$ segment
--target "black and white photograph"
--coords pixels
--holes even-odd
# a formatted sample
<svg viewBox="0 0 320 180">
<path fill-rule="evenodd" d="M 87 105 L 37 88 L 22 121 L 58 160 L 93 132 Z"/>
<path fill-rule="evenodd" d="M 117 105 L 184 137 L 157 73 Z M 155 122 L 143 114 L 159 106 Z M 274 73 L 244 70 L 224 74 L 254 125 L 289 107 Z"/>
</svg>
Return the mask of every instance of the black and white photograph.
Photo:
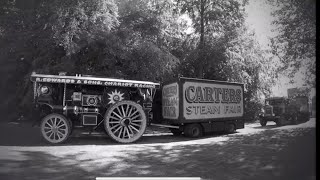
<svg viewBox="0 0 320 180">
<path fill-rule="evenodd" d="M 192 180 L 316 180 L 316 0 L 0 0 L 0 114 L 0 180 Z"/>
</svg>

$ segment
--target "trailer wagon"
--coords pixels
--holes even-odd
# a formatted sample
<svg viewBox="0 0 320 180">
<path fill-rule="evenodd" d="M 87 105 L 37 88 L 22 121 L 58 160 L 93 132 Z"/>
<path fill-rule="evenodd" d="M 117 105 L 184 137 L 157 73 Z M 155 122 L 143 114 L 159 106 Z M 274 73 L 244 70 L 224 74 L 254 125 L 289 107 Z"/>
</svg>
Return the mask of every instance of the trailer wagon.
<svg viewBox="0 0 320 180">
<path fill-rule="evenodd" d="M 183 133 L 187 136 L 192 137 L 201 137 L 205 132 L 220 131 L 226 131 L 232 133 L 237 129 L 244 128 L 244 122 L 243 118 L 244 110 L 244 103 L 243 94 L 244 88 L 243 84 L 210 80 L 187 78 L 182 77 L 174 81 L 163 85 L 162 90 L 162 112 L 163 122 L 159 124 L 152 124 L 152 125 L 169 127 L 171 131 L 174 135 L 179 135 Z"/>
</svg>

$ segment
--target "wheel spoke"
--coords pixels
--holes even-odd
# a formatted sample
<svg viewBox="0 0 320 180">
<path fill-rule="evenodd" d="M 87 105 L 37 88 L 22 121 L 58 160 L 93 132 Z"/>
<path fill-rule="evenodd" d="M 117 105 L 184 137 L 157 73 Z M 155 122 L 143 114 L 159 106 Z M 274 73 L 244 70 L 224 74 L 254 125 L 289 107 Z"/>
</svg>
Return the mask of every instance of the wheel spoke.
<svg viewBox="0 0 320 180">
<path fill-rule="evenodd" d="M 119 114 L 120 114 L 121 117 L 120 118 L 124 117 L 122 113 L 119 108 L 120 107 L 116 107 L 116 109 L 117 109 Z M 114 110 L 114 112 L 115 112 L 115 111 Z"/>
<path fill-rule="evenodd" d="M 63 130 L 63 133 L 66 133 L 66 129 L 62 129 L 60 128 L 59 127 L 58 132 L 62 132 Z"/>
<path fill-rule="evenodd" d="M 109 122 L 109 124 L 119 124 L 121 122 L 119 121 L 111 121 L 113 122 Z"/>
<path fill-rule="evenodd" d="M 57 118 L 54 118 L 54 124 L 52 125 L 56 126 L 57 124 L 56 125 Z"/>
<path fill-rule="evenodd" d="M 129 106 L 129 104 L 127 104 L 126 111 L 125 112 L 125 116 L 128 116 Z"/>
<path fill-rule="evenodd" d="M 123 136 L 123 138 L 126 138 L 126 127 L 124 127 Z"/>
<path fill-rule="evenodd" d="M 110 118 L 120 121 L 122 119 L 117 117 L 112 116 L 110 116 Z"/>
<path fill-rule="evenodd" d="M 45 131 L 46 135 L 47 134 L 52 132 L 51 128 L 49 131 Z"/>
<path fill-rule="evenodd" d="M 139 130 L 133 126 L 131 125 L 129 125 L 129 127 L 138 132 L 139 132 Z"/>
<path fill-rule="evenodd" d="M 51 136 L 55 134 L 52 132 L 51 133 L 49 136 L 50 139 L 52 139 Z"/>
<path fill-rule="evenodd" d="M 122 126 L 118 135 L 118 137 L 119 139 L 122 133 L 123 128 Z"/>
<path fill-rule="evenodd" d="M 54 140 L 59 140 L 55 137 L 58 137 L 59 138 L 56 132 L 54 134 Z"/>
<path fill-rule="evenodd" d="M 130 132 L 132 135 L 133 137 L 134 133 L 131 127 L 130 126 L 129 124 L 128 128 Z"/>
<path fill-rule="evenodd" d="M 131 119 L 134 119 L 132 118 L 131 117 L 137 113 L 138 112 L 140 111 L 137 110 L 129 116 Z"/>
<path fill-rule="evenodd" d="M 123 133 L 122 138 L 125 138 L 125 135 L 126 131 L 124 127 L 123 129 Z"/>
<path fill-rule="evenodd" d="M 120 124 L 117 124 L 113 126 L 109 129 L 111 130 L 115 128 L 120 126 Z"/>
<path fill-rule="evenodd" d="M 130 110 L 127 115 L 127 117 L 130 117 L 133 109 L 135 108 L 132 108 L 134 107 L 130 108 Z M 128 106 L 129 106 L 129 105 L 128 104 Z"/>
<path fill-rule="evenodd" d="M 58 138 L 61 139 L 63 137 L 64 137 L 65 134 L 64 134 L 59 131 L 56 131 L 58 132 L 56 133 L 61 135 L 62 136 Z"/>
<path fill-rule="evenodd" d="M 61 120 L 59 120 L 57 124 L 57 128 L 58 127 L 62 124 L 60 123 L 64 124 L 65 123 Z"/>
<path fill-rule="evenodd" d="M 125 128 L 128 135 L 128 138 L 131 138 L 130 135 L 128 128 L 127 127 Z"/>
<path fill-rule="evenodd" d="M 131 125 L 134 125 L 140 127 L 140 124 L 137 124 L 133 122 L 131 122 Z"/>
<path fill-rule="evenodd" d="M 136 120 L 132 120 L 132 122 L 142 122 L 144 120 L 138 119 Z"/>
<path fill-rule="evenodd" d="M 121 135 L 123 139 L 124 137 L 125 139 L 125 128 L 123 126 L 123 130 L 121 134 L 123 135 Z"/>
<path fill-rule="evenodd" d="M 121 119 L 123 118 L 114 111 L 112 113 L 118 117 L 120 119 Z"/>
<path fill-rule="evenodd" d="M 124 110 L 124 106 L 123 108 L 124 105 L 122 105 L 121 108 L 123 115 L 123 117 L 126 117 L 126 114 Z"/>
<path fill-rule="evenodd" d="M 62 129 L 62 127 L 66 127 L 66 125 L 64 124 L 57 127 L 60 129 Z"/>
<path fill-rule="evenodd" d="M 137 115 L 131 118 L 131 120 L 133 120 L 141 116 L 140 115 L 140 114 Z"/>
<path fill-rule="evenodd" d="M 52 126 L 48 121 L 44 124 L 47 125 L 51 128 L 52 128 Z"/>
<path fill-rule="evenodd" d="M 47 121 L 49 122 L 47 123 L 51 125 L 52 128 L 53 124 L 53 119 L 52 121 L 53 117 L 52 119 L 48 119 L 50 120 L 50 124 L 49 121 Z"/>
<path fill-rule="evenodd" d="M 112 133 L 114 134 L 120 130 L 122 126 L 118 125 L 120 126 Z M 110 129 L 111 131 L 115 126 Z"/>
</svg>

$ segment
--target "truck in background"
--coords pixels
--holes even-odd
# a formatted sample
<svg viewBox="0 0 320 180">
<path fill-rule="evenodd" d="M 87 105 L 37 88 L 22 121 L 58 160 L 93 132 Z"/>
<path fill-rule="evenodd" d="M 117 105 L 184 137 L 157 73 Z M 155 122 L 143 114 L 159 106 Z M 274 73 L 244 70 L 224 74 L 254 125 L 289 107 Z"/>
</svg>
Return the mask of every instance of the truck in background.
<svg viewBox="0 0 320 180">
<path fill-rule="evenodd" d="M 243 92 L 244 88 L 243 84 L 209 80 L 180 77 L 176 81 L 164 84 L 162 91 L 162 124 L 166 124 L 174 135 L 179 135 L 183 133 L 188 137 L 201 137 L 205 132 L 222 131 L 226 131 L 230 133 L 234 132 L 237 129 L 244 128 L 244 122 L 243 118 L 244 110 L 244 105 Z"/>
<path fill-rule="evenodd" d="M 292 88 L 287 90 L 288 94 L 288 97 L 273 97 L 265 99 L 265 104 L 263 112 L 260 116 L 260 122 L 261 126 L 266 126 L 268 121 L 273 121 L 279 126 L 290 124 L 296 124 L 300 122 L 309 120 L 310 114 L 309 110 L 308 93 L 307 89 L 301 88 Z"/>
</svg>

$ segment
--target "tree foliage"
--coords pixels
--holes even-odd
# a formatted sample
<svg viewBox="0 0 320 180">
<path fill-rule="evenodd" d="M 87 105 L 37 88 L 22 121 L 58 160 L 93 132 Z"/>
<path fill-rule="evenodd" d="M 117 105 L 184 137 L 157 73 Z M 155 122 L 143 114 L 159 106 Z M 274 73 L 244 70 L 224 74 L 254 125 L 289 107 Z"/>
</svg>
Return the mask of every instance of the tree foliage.
<svg viewBox="0 0 320 180">
<path fill-rule="evenodd" d="M 280 72 L 285 72 L 292 78 L 297 72 L 301 70 L 305 74 L 305 78 L 309 84 L 314 84 L 315 72 L 316 44 L 316 0 L 276 0 L 268 0 L 276 9 L 272 14 L 275 18 L 273 23 L 276 27 L 275 31 L 277 31 L 278 35 L 271 39 L 271 46 L 274 54 L 281 60 L 283 64 L 280 68 Z"/>
<path fill-rule="evenodd" d="M 52 27 L 51 28 L 53 31 L 53 38 L 59 46 L 61 46 L 65 48 L 67 55 L 74 53 L 82 47 L 90 43 L 103 38 L 107 34 L 114 28 L 118 25 L 118 10 L 116 4 L 111 0 L 90 0 L 86 1 L 76 0 L 70 0 L 66 1 L 53 1 L 53 3 L 49 3 L 42 6 L 51 7 L 50 13 L 54 12 L 51 18 L 49 27 L 46 23 L 43 29 Z"/>
<path fill-rule="evenodd" d="M 201 1 L 185 0 L 179 0 L 177 5 L 181 8 L 181 13 L 188 13 L 193 23 L 193 27 L 198 38 L 198 46 L 196 52 L 196 60 L 198 65 L 195 73 L 198 78 L 204 78 L 207 70 L 208 70 L 208 60 L 206 56 L 207 49 L 212 45 L 212 41 L 216 45 L 217 42 L 226 38 L 231 38 L 235 36 L 235 30 L 243 25 L 244 19 L 244 6 L 246 3 L 246 1 L 231 0 L 225 1 L 199 0 Z"/>
<path fill-rule="evenodd" d="M 244 5 L 248 2 L 233 0 L 223 1 L 203 0 L 199 1 L 179 0 L 90 0 L 71 0 L 65 1 L 49 0 L 2 0 L 0 6 L 0 40 L 1 66 L 0 73 L 5 77 L 1 83 L 1 88 L 4 101 L 0 109 L 4 112 L 8 112 L 8 107 L 17 107 L 23 111 L 31 107 L 32 97 L 32 87 L 29 79 L 31 72 L 56 74 L 61 71 L 65 71 L 71 74 L 79 73 L 129 79 L 157 81 L 163 82 L 180 76 L 195 77 L 218 80 L 240 82 L 245 84 L 245 100 L 247 108 L 252 109 L 252 117 L 256 112 L 260 94 L 268 94 L 274 77 L 270 70 L 272 62 L 260 48 L 256 41 L 253 33 L 248 32 L 244 24 Z M 188 21 L 192 22 L 190 27 Z"/>
</svg>

